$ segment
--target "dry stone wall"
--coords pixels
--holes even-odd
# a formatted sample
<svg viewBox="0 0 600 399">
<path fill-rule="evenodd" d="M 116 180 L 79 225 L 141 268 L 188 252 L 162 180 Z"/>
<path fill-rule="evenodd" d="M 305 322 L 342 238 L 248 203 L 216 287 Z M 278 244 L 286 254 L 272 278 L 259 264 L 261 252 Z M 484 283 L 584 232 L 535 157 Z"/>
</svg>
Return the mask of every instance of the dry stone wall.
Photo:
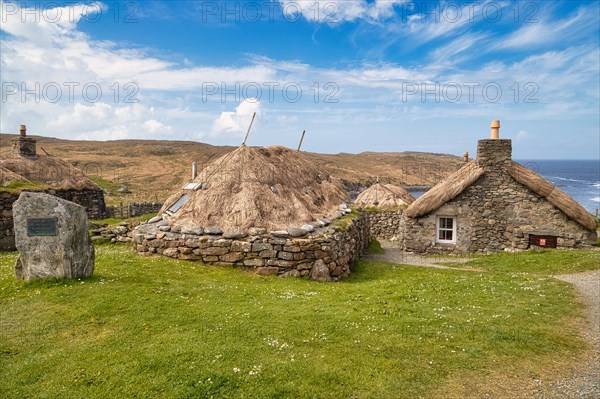
<svg viewBox="0 0 600 399">
<path fill-rule="evenodd" d="M 6 191 L 0 191 L 0 250 L 12 250 L 16 249 L 15 244 L 15 239 L 13 221 L 13 203 L 18 199 L 19 195 L 18 193 L 13 193 Z"/>
<path fill-rule="evenodd" d="M 141 255 L 149 255 L 158 254 L 177 259 L 203 262 L 207 264 L 222 266 L 237 266 L 252 270 L 261 275 L 277 275 L 283 277 L 305 277 L 322 281 L 335 281 L 348 275 L 352 266 L 364 252 L 368 246 L 370 237 L 369 220 L 365 212 L 360 211 L 346 227 L 320 226 L 312 232 L 301 237 L 294 237 L 288 231 L 268 232 L 264 229 L 254 228 L 244 231 L 222 231 L 217 228 L 187 227 L 169 226 L 165 220 L 151 219 L 149 223 L 137 226 L 133 233 L 136 251 Z"/>
<path fill-rule="evenodd" d="M 393 211 L 375 210 L 373 211 L 368 211 L 367 216 L 369 220 L 371 236 L 381 239 L 394 241 L 399 239 L 400 233 L 400 227 L 402 216 L 402 210 Z"/>
</svg>

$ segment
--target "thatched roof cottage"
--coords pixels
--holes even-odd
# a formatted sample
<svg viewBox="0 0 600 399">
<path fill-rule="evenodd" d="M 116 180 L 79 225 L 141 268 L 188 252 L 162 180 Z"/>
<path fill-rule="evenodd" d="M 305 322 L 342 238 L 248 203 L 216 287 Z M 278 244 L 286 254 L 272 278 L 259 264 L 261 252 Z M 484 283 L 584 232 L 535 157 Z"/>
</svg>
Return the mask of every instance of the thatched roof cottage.
<svg viewBox="0 0 600 399">
<path fill-rule="evenodd" d="M 382 184 L 377 182 L 359 194 L 354 202 L 361 207 L 372 208 L 395 208 L 410 205 L 415 200 L 414 197 L 403 188 L 392 184 Z"/>
<path fill-rule="evenodd" d="M 351 265 L 368 246 L 369 238 L 368 220 L 358 211 L 352 214 L 346 203 L 349 199 L 340 182 L 318 167 L 301 152 L 282 147 L 253 148 L 243 145 L 215 161 L 197 175 L 193 167 L 193 180 L 177 191 L 166 201 L 158 216 L 135 230 L 134 237 L 138 254 L 156 253 L 184 260 L 200 260 L 208 264 L 243 266 L 260 274 L 274 274 L 282 276 L 304 276 L 323 281 L 337 279 L 349 274 Z M 346 217 L 336 225 L 331 220 Z"/>
<path fill-rule="evenodd" d="M 538 174 L 512 160 L 512 140 L 499 138 L 500 121 L 494 120 L 492 124 L 492 138 L 478 141 L 477 158 L 467 163 L 455 173 L 434 187 L 409 206 L 404 213 L 401 224 L 401 245 L 404 250 L 418 253 L 439 252 L 468 253 L 526 249 L 531 246 L 568 248 L 588 246 L 596 242 L 596 219 L 574 200 Z"/>
</svg>

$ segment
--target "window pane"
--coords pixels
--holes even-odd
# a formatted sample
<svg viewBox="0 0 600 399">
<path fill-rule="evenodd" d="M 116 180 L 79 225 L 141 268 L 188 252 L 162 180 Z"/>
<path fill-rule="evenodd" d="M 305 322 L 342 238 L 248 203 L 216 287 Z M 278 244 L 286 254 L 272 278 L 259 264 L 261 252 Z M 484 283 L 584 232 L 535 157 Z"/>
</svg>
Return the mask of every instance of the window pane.
<svg viewBox="0 0 600 399">
<path fill-rule="evenodd" d="M 446 240 L 452 241 L 453 239 L 453 231 L 451 230 L 447 230 L 446 233 Z"/>
<path fill-rule="evenodd" d="M 188 194 L 184 194 L 178 201 L 171 206 L 168 210 L 173 213 L 177 212 L 188 200 L 189 199 L 189 195 Z"/>
<path fill-rule="evenodd" d="M 446 218 L 446 226 L 447 228 L 452 229 L 453 227 L 453 219 L 451 218 Z"/>
</svg>

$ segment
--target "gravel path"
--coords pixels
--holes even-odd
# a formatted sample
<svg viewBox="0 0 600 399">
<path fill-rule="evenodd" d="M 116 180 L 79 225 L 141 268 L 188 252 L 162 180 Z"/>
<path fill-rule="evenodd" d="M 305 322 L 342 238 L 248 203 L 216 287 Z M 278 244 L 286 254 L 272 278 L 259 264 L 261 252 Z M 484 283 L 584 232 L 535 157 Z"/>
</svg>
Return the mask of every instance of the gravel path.
<svg viewBox="0 0 600 399">
<path fill-rule="evenodd" d="M 600 270 L 577 274 L 554 276 L 560 280 L 573 284 L 587 307 L 587 320 L 588 324 L 583 326 L 585 338 L 589 341 L 593 349 L 592 356 L 578 366 L 576 371 L 570 377 L 550 384 L 539 392 L 537 397 L 547 399 L 600 399 Z"/>
</svg>

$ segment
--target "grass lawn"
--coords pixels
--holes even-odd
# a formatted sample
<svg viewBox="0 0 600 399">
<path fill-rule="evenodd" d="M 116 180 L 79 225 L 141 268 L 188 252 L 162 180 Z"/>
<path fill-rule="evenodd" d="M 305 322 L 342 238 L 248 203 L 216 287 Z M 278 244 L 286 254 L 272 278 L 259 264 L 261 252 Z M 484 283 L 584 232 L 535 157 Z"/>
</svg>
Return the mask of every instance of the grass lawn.
<svg viewBox="0 0 600 399">
<path fill-rule="evenodd" d="M 450 258 L 444 258 L 451 260 L 443 263 L 455 267 L 468 267 L 482 269 L 497 272 L 512 272 L 532 274 L 551 275 L 575 273 L 598 269 L 600 268 L 600 251 L 596 250 L 571 250 L 545 249 L 540 251 L 532 251 L 509 253 L 507 252 L 488 255 L 474 255 L 472 261 L 465 263 L 453 263 Z"/>
<path fill-rule="evenodd" d="M 138 257 L 123 245 L 99 245 L 94 277 L 86 280 L 22 283 L 13 277 L 14 252 L 0 254 L 0 398 L 202 398 L 206 397 L 265 398 L 408 398 L 453 397 L 443 387 L 478 380 L 496 372 L 527 373 L 524 378 L 535 377 L 553 358 L 573 358 L 587 347 L 569 325 L 582 308 L 569 285 L 544 275 L 429 269 L 361 261 L 348 279 L 338 283 L 319 283 L 306 280 L 256 276 L 236 269 L 210 267 L 158 257 Z"/>
</svg>

